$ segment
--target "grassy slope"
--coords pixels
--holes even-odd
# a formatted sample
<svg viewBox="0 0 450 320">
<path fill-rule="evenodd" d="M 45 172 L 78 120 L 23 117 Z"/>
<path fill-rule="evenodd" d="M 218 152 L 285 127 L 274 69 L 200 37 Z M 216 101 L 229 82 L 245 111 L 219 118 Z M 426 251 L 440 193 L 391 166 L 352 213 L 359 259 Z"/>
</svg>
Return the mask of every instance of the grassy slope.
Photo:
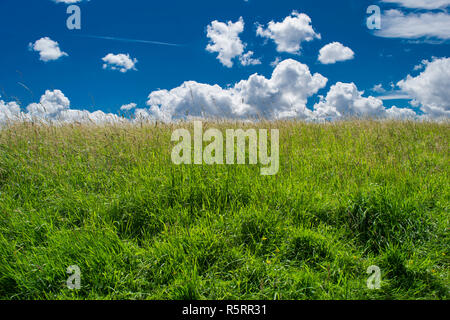
<svg viewBox="0 0 450 320">
<path fill-rule="evenodd" d="M 276 177 L 261 177 L 258 166 L 173 166 L 170 160 L 172 126 L 99 127 L 85 126 L 43 127 L 19 125 L 0 131 L 0 298 L 7 299 L 137 299 L 415 299 L 420 298 L 449 299 L 449 124 L 350 121 L 324 125 L 290 122 L 261 124 L 265 127 L 280 128 L 281 168 Z M 67 267 L 76 264 L 82 269 L 82 290 L 70 292 L 65 285 Z M 382 289 L 368 290 L 366 268 L 377 264 L 382 270 Z"/>
</svg>

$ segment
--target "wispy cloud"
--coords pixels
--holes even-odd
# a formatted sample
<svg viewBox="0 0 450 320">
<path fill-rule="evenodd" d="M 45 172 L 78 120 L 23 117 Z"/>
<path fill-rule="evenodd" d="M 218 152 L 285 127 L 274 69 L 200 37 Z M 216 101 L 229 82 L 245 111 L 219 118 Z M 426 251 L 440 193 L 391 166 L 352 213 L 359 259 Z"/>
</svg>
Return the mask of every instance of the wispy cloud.
<svg viewBox="0 0 450 320">
<path fill-rule="evenodd" d="M 446 40 L 450 39 L 450 15 L 445 12 L 440 12 L 436 13 L 432 12 L 420 13 L 405 13 L 399 10 L 393 9 L 385 12 L 382 17 L 382 28 L 374 33 L 376 35 L 381 37 L 392 38 L 417 39 L 424 38 L 430 38 Z"/>
<path fill-rule="evenodd" d="M 444 8 L 450 6 L 450 0 L 381 0 L 381 2 L 395 4 L 408 8 L 429 9 L 433 9 Z"/>
<path fill-rule="evenodd" d="M 391 100 L 412 100 L 412 97 L 409 95 L 405 93 L 398 91 L 400 92 L 392 92 L 385 95 L 379 96 L 376 97 L 376 98 L 384 101 Z"/>
<path fill-rule="evenodd" d="M 146 40 L 142 40 L 125 38 L 106 36 L 86 35 L 79 35 L 77 36 L 95 39 L 99 39 L 117 41 L 124 42 L 139 43 L 146 44 L 161 45 L 168 46 L 181 47 L 185 45 L 181 44 L 178 44 L 165 42 Z"/>
</svg>

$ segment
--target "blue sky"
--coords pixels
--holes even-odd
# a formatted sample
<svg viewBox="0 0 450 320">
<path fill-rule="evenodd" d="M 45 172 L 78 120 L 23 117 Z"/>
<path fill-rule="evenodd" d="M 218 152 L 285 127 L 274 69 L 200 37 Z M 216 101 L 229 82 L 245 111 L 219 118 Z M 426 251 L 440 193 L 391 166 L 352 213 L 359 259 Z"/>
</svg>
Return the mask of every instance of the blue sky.
<svg viewBox="0 0 450 320">
<path fill-rule="evenodd" d="M 207 0 L 183 1 L 101 0 L 81 1 L 75 4 L 81 8 L 81 30 L 69 30 L 66 25 L 68 4 L 47 0 L 1 0 L 0 5 L 0 33 L 3 43 L 0 53 L 0 100 L 17 101 L 23 111 L 30 104 L 38 101 L 45 91 L 59 89 L 69 99 L 71 108 L 117 113 L 122 105 L 136 103 L 138 108 L 148 108 L 149 94 L 160 89 L 174 89 L 187 80 L 212 85 L 217 84 L 225 89 L 257 73 L 270 80 L 274 67 L 271 63 L 278 57 L 280 61 L 292 59 L 308 66 L 311 74 L 318 73 L 328 80 L 325 86 L 318 88 L 316 93 L 309 95 L 306 104 L 311 110 L 336 82 L 354 83 L 364 97 L 400 94 L 411 99 L 382 100 L 386 109 L 394 105 L 401 108 L 407 107 L 423 113 L 421 106 L 438 107 L 447 112 L 450 104 L 436 102 L 427 100 L 422 93 L 390 87 L 408 76 L 418 77 L 429 65 L 414 69 L 424 60 L 448 58 L 450 51 L 448 25 L 448 1 L 435 0 L 430 10 L 427 0 L 369 0 L 314 0 L 229 0 L 225 2 Z M 378 5 L 384 13 L 392 9 L 407 15 L 433 14 L 443 18 L 442 30 L 425 30 L 425 36 L 418 31 L 411 36 L 378 34 L 366 27 L 367 6 Z M 217 58 L 218 53 L 205 50 L 208 44 L 207 27 L 214 20 L 225 23 L 239 21 L 241 16 L 245 26 L 239 37 L 245 48 L 244 52 L 253 51 L 253 58 L 260 60 L 261 64 L 245 66 L 239 63 L 239 57 L 234 58 L 232 67 L 225 66 Z M 270 21 L 282 23 L 293 11 L 306 14 L 311 20 L 311 27 L 321 38 L 301 42 L 301 52 L 279 52 L 273 39 L 257 35 L 258 24 L 266 31 Z M 337 41 L 354 52 L 353 58 L 331 64 L 324 64 L 318 61 L 319 52 L 325 45 Z M 31 50 L 29 46 L 45 36 L 56 42 L 62 52 L 68 54 L 51 61 L 40 61 L 39 52 Z M 121 53 L 138 60 L 134 68 L 124 72 L 103 68 L 105 55 Z M 168 45 L 97 38 L 104 37 L 164 42 L 178 45 Z M 381 83 L 385 91 L 372 89 Z M 410 105 L 413 98 L 417 101 Z"/>
</svg>

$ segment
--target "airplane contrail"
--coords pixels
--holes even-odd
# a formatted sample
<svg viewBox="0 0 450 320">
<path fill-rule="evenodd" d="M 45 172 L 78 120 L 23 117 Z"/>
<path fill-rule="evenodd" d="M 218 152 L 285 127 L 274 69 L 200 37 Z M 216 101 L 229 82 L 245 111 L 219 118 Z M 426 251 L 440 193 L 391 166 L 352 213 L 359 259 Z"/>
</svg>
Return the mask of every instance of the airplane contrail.
<svg viewBox="0 0 450 320">
<path fill-rule="evenodd" d="M 80 35 L 78 36 L 84 37 L 98 39 L 110 40 L 126 42 L 142 43 L 147 44 L 161 45 L 170 46 L 182 47 L 183 45 L 182 44 L 178 44 L 163 42 L 155 41 L 143 40 L 131 39 L 115 37 L 104 36 L 86 35 Z"/>
</svg>

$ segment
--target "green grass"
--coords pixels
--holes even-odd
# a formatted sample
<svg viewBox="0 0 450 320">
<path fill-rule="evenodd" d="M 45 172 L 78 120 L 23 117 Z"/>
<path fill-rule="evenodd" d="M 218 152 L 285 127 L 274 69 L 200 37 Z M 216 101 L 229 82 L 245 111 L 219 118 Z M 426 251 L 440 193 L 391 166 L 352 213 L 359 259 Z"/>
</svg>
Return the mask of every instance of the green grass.
<svg viewBox="0 0 450 320">
<path fill-rule="evenodd" d="M 82 125 L 44 126 L 18 124 L 0 130 L 0 299 L 449 299 L 449 124 L 375 121 L 347 121 L 330 124 L 307 124 L 299 122 L 258 123 L 253 127 L 280 129 L 280 170 L 277 176 L 261 176 L 259 166 L 174 166 L 169 157 L 173 146 L 169 139 L 176 126 L 151 124 L 103 127 Z M 66 268 L 77 264 L 81 269 L 81 289 L 72 291 L 66 287 Z M 380 266 L 382 273 L 381 290 L 368 290 L 366 269 L 372 265 Z M 225 129 L 238 124 L 213 123 L 209 124 Z"/>
</svg>

